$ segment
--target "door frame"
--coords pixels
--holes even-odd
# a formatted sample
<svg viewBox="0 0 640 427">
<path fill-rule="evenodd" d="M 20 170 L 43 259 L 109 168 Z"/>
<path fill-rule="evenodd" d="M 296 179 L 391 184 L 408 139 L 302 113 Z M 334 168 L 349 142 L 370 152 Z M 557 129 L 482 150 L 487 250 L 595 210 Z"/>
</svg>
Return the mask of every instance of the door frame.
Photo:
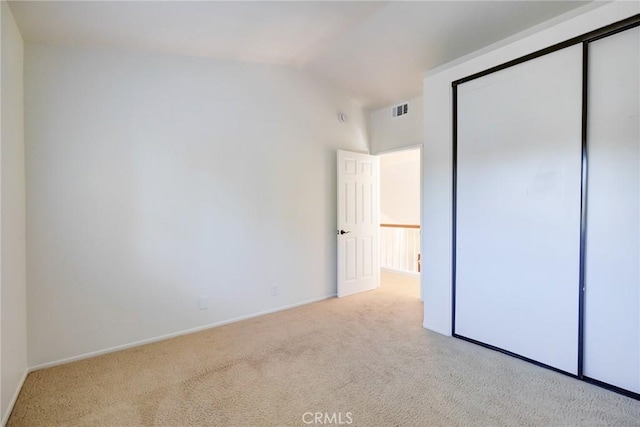
<svg viewBox="0 0 640 427">
<path fill-rule="evenodd" d="M 424 258 L 422 257 L 423 239 L 424 238 L 423 229 L 424 218 L 423 217 L 424 207 L 423 203 L 424 201 L 423 186 L 424 176 L 423 143 L 420 143 L 407 146 L 394 148 L 374 153 L 372 155 L 378 156 L 406 151 L 415 150 L 419 150 L 420 170 L 419 187 L 420 199 L 419 204 L 420 208 L 420 212 L 419 216 L 420 220 L 420 228 L 419 251 L 422 265 Z M 424 302 L 424 288 L 422 268 L 419 273 L 420 289 L 420 301 Z"/>
</svg>

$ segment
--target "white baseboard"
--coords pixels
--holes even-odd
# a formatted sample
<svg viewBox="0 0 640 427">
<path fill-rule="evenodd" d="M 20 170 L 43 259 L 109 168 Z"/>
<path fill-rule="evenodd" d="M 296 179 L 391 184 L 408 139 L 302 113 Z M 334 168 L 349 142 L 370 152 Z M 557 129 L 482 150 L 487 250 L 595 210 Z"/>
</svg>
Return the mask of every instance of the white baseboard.
<svg viewBox="0 0 640 427">
<path fill-rule="evenodd" d="M 38 370 L 98 356 L 139 346 L 169 339 L 176 337 L 201 331 L 257 317 L 264 315 L 286 310 L 336 297 L 336 294 L 329 295 L 289 305 L 263 311 L 222 321 L 209 324 L 147 339 L 133 342 L 126 344 L 112 347 L 79 355 L 44 363 L 29 367 L 27 372 L 32 372 Z"/>
<path fill-rule="evenodd" d="M 30 371 L 27 367 L 24 372 L 22 377 L 18 384 L 18 385 L 10 402 L 5 414 L 3 413 L 1 426 L 4 427 L 8 421 L 16 402 L 20 392 L 28 375 Z"/>
<path fill-rule="evenodd" d="M 420 278 L 420 274 L 419 272 L 415 272 L 403 270 L 400 270 L 387 267 L 381 267 L 381 271 L 408 276 L 411 277 Z"/>
</svg>

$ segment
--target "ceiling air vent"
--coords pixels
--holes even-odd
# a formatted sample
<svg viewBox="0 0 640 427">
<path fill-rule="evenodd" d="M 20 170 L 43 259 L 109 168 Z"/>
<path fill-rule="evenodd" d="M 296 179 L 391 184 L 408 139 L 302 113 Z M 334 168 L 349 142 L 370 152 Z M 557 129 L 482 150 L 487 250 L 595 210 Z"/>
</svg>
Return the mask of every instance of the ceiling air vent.
<svg viewBox="0 0 640 427">
<path fill-rule="evenodd" d="M 392 117 L 396 117 L 401 116 L 408 113 L 408 105 L 407 103 L 392 107 Z"/>
</svg>

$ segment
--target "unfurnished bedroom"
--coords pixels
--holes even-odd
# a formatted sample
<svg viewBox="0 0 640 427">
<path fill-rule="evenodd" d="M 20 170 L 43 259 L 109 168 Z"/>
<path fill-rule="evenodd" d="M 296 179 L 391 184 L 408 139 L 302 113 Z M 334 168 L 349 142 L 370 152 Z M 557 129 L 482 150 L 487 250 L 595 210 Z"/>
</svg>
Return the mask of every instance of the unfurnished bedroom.
<svg viewBox="0 0 640 427">
<path fill-rule="evenodd" d="M 638 426 L 640 422 L 640 2 L 628 1 L 1 1 L 0 95 L 0 422 L 2 426 L 510 426 Z"/>
</svg>

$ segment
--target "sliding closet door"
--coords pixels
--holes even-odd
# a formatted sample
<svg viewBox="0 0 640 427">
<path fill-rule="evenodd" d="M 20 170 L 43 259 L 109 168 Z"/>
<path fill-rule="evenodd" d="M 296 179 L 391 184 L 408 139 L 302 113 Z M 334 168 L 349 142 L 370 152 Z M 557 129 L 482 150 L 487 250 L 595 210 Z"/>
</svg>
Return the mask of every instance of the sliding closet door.
<svg viewBox="0 0 640 427">
<path fill-rule="evenodd" d="M 575 45 L 457 85 L 457 123 L 455 291 L 455 334 L 496 347 L 573 374 L 577 374 L 578 340 L 581 160 L 582 50 L 582 45 Z"/>
<path fill-rule="evenodd" d="M 636 28 L 589 43 L 588 150 L 588 206 L 585 287 L 585 376 L 640 394 L 640 120 L 640 28 Z"/>
</svg>

